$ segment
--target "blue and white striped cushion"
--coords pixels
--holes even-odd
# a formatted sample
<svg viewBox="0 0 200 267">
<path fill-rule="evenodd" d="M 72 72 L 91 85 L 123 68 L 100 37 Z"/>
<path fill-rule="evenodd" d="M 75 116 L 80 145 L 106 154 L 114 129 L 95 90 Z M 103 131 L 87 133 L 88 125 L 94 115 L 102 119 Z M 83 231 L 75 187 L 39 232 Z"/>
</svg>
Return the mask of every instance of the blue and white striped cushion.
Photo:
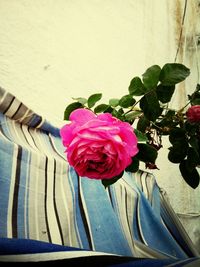
<svg viewBox="0 0 200 267">
<path fill-rule="evenodd" d="M 0 237 L 4 238 L 34 240 L 92 251 L 109 253 L 126 256 L 153 258 L 186 258 L 198 255 L 193 245 L 165 197 L 151 174 L 141 171 L 135 174 L 127 173 L 116 183 L 105 190 L 100 181 L 77 176 L 74 170 L 67 163 L 59 133 L 59 129 L 53 126 L 40 116 L 35 113 L 9 93 L 0 88 Z"/>
</svg>

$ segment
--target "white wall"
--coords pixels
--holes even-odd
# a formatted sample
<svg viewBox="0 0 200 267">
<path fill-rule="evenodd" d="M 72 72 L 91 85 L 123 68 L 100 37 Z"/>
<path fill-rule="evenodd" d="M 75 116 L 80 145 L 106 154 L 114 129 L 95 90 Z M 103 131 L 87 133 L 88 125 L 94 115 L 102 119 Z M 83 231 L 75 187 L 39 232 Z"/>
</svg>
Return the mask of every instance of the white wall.
<svg viewBox="0 0 200 267">
<path fill-rule="evenodd" d="M 105 98 L 120 96 L 127 93 L 129 83 L 132 77 L 142 74 L 146 67 L 155 64 L 163 64 L 167 61 L 173 61 L 175 54 L 175 46 L 173 33 L 174 21 L 173 1 L 159 0 L 131 0 L 27 0 L 0 0 L 0 34 L 1 38 L 0 47 L 0 77 L 2 86 L 16 94 L 34 108 L 46 116 L 61 119 L 63 118 L 63 112 L 67 102 L 71 102 L 71 97 L 86 96 L 98 92 L 103 92 Z"/>
<path fill-rule="evenodd" d="M 93 93 L 102 92 L 105 100 L 114 97 L 119 97 L 127 94 L 129 82 L 134 76 L 142 74 L 146 68 L 154 64 L 163 65 L 168 62 L 174 62 L 181 25 L 185 0 L 56 0 L 0 0 L 0 86 L 14 94 L 26 104 L 58 126 L 64 125 L 63 116 L 65 107 L 72 101 L 71 97 L 87 97 Z M 200 210 L 199 194 L 200 188 L 193 190 L 186 185 L 176 168 L 167 161 L 167 148 L 158 160 L 160 170 L 155 172 L 160 186 L 164 188 L 170 197 L 170 201 L 176 212 L 183 213 L 189 213 L 194 212 L 197 216 L 184 220 L 189 217 L 181 218 L 193 240 L 198 244 L 199 238 L 195 239 L 200 230 L 200 218 L 198 214 Z M 198 78 L 197 71 L 197 54 L 199 50 L 194 44 L 194 35 L 200 32 L 199 25 L 198 0 L 189 0 L 186 14 L 181 47 L 177 62 L 181 62 L 187 65 L 193 71 L 186 85 L 182 83 L 175 99 L 176 105 L 184 103 L 188 88 L 193 88 L 196 84 Z"/>
<path fill-rule="evenodd" d="M 170 145 L 167 139 L 164 148 L 158 159 L 158 163 L 160 170 L 154 172 L 161 187 L 163 187 L 167 192 L 171 203 L 179 217 L 196 246 L 200 253 L 200 202 L 199 198 L 200 194 L 200 185 L 195 190 L 191 188 L 184 182 L 179 170 L 178 165 L 170 163 L 167 159 L 168 149 Z M 200 1 L 191 1 L 189 0 L 187 6 L 184 25 L 182 29 L 182 38 L 177 62 L 183 63 L 190 68 L 191 73 L 188 79 L 179 86 L 176 91 L 177 92 L 172 105 L 175 107 L 183 107 L 187 99 L 187 95 L 192 93 L 196 87 L 197 83 L 200 83 L 200 48 L 197 44 L 200 37 Z M 174 1 L 176 2 L 180 2 L 183 9 L 185 1 Z M 179 14 L 177 6 L 176 9 L 176 13 Z"/>
</svg>

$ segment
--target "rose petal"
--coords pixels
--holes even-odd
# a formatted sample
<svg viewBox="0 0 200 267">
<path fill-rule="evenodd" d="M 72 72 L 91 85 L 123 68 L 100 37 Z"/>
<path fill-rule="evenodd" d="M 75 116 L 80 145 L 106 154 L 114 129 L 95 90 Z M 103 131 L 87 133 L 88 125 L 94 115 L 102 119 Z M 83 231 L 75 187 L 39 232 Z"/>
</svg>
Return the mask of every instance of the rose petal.
<svg viewBox="0 0 200 267">
<path fill-rule="evenodd" d="M 97 118 L 100 120 L 112 123 L 116 121 L 117 119 L 114 117 L 109 113 L 103 113 L 98 115 L 97 114 Z"/>
<path fill-rule="evenodd" d="M 63 145 L 67 147 L 70 144 L 74 137 L 73 131 L 76 127 L 76 125 L 72 123 L 68 124 L 67 124 L 63 126 L 60 130 L 61 140 L 62 138 Z"/>
<path fill-rule="evenodd" d="M 96 115 L 91 111 L 87 109 L 81 108 L 75 110 L 70 114 L 69 119 L 72 121 L 74 121 L 79 124 L 82 125 L 86 123 L 91 120 L 96 118 Z"/>
</svg>

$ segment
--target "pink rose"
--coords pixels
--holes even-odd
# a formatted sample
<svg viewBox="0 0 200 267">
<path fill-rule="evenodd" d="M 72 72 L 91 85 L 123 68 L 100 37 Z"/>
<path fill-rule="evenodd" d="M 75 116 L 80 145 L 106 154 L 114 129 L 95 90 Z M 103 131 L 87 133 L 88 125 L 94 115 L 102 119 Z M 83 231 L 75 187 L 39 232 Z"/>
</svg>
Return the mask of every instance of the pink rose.
<svg viewBox="0 0 200 267">
<path fill-rule="evenodd" d="M 192 106 L 187 110 L 186 115 L 189 122 L 194 123 L 200 122 L 200 105 L 196 105 Z"/>
<path fill-rule="evenodd" d="M 66 147 L 67 159 L 70 165 L 73 166 L 79 176 L 85 176 L 94 179 L 110 179 L 120 174 L 132 161 L 131 157 L 132 157 L 138 153 L 137 143 L 137 139 L 132 127 L 127 123 L 119 120 L 108 113 L 103 113 L 99 115 L 94 114 L 92 111 L 81 108 L 74 111 L 70 114 L 70 119 L 71 123 L 65 125 L 61 128 L 60 132 L 63 144 Z"/>
</svg>

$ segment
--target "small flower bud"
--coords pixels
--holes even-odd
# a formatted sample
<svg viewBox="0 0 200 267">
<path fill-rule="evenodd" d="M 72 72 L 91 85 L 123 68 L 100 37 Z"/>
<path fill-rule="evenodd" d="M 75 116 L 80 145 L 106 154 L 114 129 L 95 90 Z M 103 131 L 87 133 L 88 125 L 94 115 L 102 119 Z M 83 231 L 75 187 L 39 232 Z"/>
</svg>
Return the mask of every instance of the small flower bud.
<svg viewBox="0 0 200 267">
<path fill-rule="evenodd" d="M 196 123 L 200 122 L 200 105 L 196 105 L 192 106 L 188 109 L 186 113 L 187 119 L 188 121 L 192 123 Z"/>
</svg>

